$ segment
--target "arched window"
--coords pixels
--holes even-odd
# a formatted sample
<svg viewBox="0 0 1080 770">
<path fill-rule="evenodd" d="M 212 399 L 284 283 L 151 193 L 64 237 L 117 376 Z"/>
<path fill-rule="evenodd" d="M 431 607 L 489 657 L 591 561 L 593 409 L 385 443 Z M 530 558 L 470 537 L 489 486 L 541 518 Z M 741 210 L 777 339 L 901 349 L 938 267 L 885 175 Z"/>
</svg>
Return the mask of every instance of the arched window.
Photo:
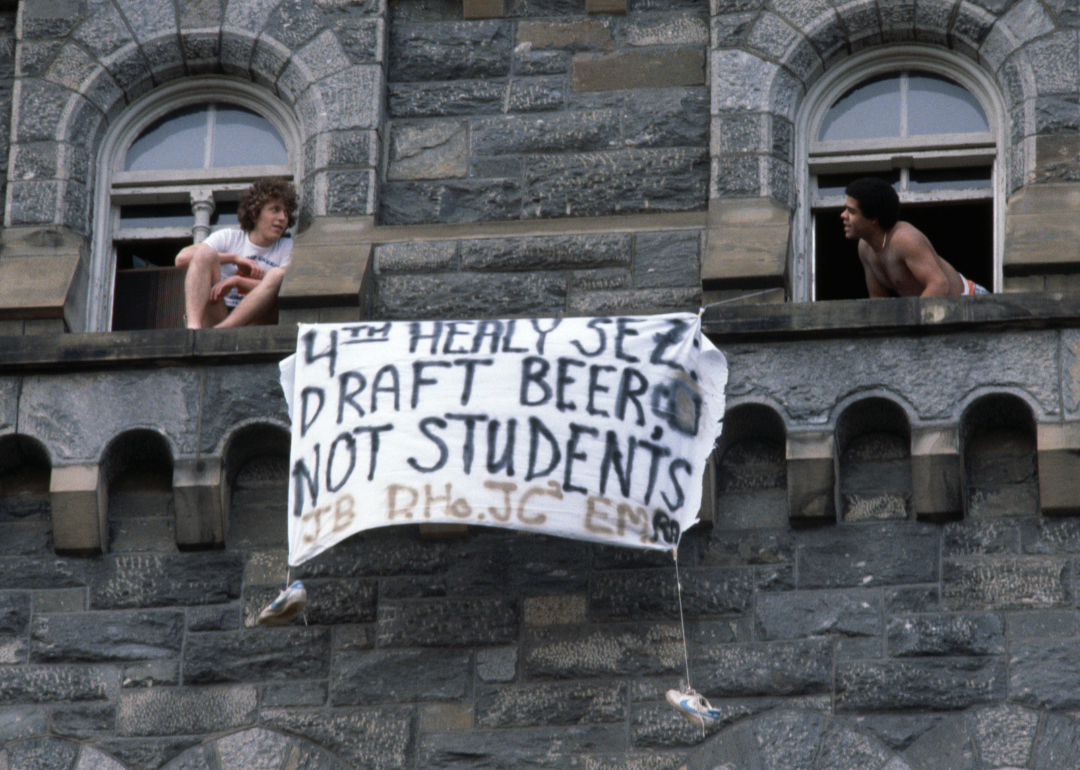
<svg viewBox="0 0 1080 770">
<path fill-rule="evenodd" d="M 797 264 L 792 267 L 796 300 L 847 299 L 868 296 L 855 244 L 845 240 L 839 217 L 848 183 L 862 176 L 879 176 L 897 188 L 902 205 L 901 218 L 925 232 L 940 255 L 970 279 L 999 291 L 1001 284 L 1001 245 L 1003 233 L 1004 170 L 1000 161 L 1002 110 L 1000 98 L 987 77 L 974 67 L 937 52 L 907 47 L 889 52 L 875 51 L 855 57 L 812 89 L 800 119 L 800 153 L 807 160 L 801 181 L 800 230 L 796 236 Z"/>
<path fill-rule="evenodd" d="M 96 330 L 182 326 L 183 301 L 182 272 L 172 267 L 175 255 L 183 246 L 203 240 L 214 229 L 237 225 L 238 194 L 254 180 L 268 175 L 295 179 L 298 131 L 283 106 L 248 84 L 219 78 L 183 82 L 156 92 L 125 113 L 103 144 L 95 216 L 95 246 L 87 329 Z"/>
</svg>

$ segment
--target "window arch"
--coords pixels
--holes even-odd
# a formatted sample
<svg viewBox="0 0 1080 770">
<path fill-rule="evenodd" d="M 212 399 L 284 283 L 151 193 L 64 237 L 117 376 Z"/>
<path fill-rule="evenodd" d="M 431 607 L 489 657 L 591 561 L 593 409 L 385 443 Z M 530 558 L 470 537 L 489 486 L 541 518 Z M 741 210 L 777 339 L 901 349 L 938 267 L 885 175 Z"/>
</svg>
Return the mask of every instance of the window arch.
<svg viewBox="0 0 1080 770">
<path fill-rule="evenodd" d="M 846 61 L 812 87 L 798 117 L 799 197 L 792 277 L 794 298 L 800 301 L 865 297 L 865 286 L 854 243 L 845 241 L 839 219 L 847 183 L 860 176 L 879 175 L 897 188 L 903 207 L 901 217 L 926 232 L 940 255 L 974 281 L 1000 291 L 1006 173 L 1003 153 L 1005 113 L 1002 99 L 989 76 L 973 64 L 941 50 L 917 46 L 899 46 L 891 49 L 867 51 Z"/>
<path fill-rule="evenodd" d="M 176 252 L 185 245 L 204 239 L 215 228 L 235 226 L 238 194 L 254 180 L 264 176 L 299 177 L 299 130 L 293 117 L 282 104 L 253 85 L 219 76 L 180 82 L 155 91 L 123 114 L 106 136 L 99 152 L 95 206 L 94 251 L 92 255 L 87 325 L 88 331 L 182 325 L 182 272 L 171 267 Z"/>
</svg>

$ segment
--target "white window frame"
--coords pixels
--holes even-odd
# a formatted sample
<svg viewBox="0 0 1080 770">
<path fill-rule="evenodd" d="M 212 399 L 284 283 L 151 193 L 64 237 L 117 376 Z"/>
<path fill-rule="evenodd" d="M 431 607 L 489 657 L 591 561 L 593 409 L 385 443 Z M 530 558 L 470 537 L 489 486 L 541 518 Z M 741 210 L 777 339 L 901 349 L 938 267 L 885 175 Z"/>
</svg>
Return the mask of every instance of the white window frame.
<svg viewBox="0 0 1080 770">
<path fill-rule="evenodd" d="M 1004 101 L 990 76 L 971 61 L 944 50 L 928 46 L 906 45 L 865 51 L 843 61 L 811 87 L 796 120 L 797 200 L 791 270 L 793 301 L 813 301 L 815 284 L 814 226 L 812 177 L 824 173 L 874 171 L 900 169 L 905 178 L 909 168 L 991 165 L 991 182 L 986 197 L 993 199 L 993 291 L 1001 292 L 1007 180 L 1006 146 L 1007 112 Z M 960 84 L 980 102 L 989 124 L 989 132 L 835 142 L 817 142 L 821 124 L 830 107 L 850 89 L 873 77 L 917 70 L 936 74 Z M 978 200 L 967 191 L 942 191 L 931 194 L 938 200 Z M 901 203 L 926 200 L 928 196 L 901 192 Z"/>
<path fill-rule="evenodd" d="M 211 194 L 219 200 L 234 199 L 256 179 L 266 176 L 286 176 L 294 180 L 301 178 L 301 134 L 295 118 L 285 105 L 262 89 L 250 83 L 220 76 L 209 76 L 182 80 L 155 90 L 126 110 L 110 128 L 100 146 L 97 157 L 98 172 L 95 184 L 93 237 L 87 308 L 87 331 L 107 331 L 111 328 L 116 258 L 113 236 L 119 229 L 120 206 L 185 201 L 194 203 L 197 197 Z M 248 109 L 267 119 L 282 138 L 288 153 L 287 165 L 248 166 L 232 167 L 227 174 L 211 169 L 124 172 L 123 166 L 128 149 L 149 125 L 173 111 L 187 106 L 214 102 L 231 104 Z M 160 229 L 151 231 L 125 230 L 125 239 L 169 236 L 192 237 L 191 228 Z"/>
</svg>

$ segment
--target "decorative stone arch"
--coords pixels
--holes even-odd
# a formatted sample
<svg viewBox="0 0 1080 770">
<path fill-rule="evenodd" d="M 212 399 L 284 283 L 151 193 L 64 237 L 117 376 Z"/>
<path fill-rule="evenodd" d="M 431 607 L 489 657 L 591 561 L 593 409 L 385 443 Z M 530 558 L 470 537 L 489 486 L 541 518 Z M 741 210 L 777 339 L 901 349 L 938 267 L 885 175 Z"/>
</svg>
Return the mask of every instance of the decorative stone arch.
<svg viewBox="0 0 1080 770">
<path fill-rule="evenodd" d="M 911 426 L 906 410 L 894 400 L 879 395 L 860 399 L 845 407 L 837 418 L 834 432 L 838 464 L 837 485 L 837 505 L 842 521 L 863 521 L 889 519 L 907 520 L 912 509 Z"/>
<path fill-rule="evenodd" d="M 173 499 L 173 484 L 175 451 L 166 437 L 156 430 L 148 428 L 134 428 L 120 433 L 111 439 L 102 453 L 99 463 L 100 480 L 98 490 L 102 528 L 102 541 L 106 550 L 116 550 L 119 543 L 123 542 L 126 529 L 130 526 L 130 518 L 137 517 L 144 537 L 150 535 L 152 526 L 161 538 L 169 528 L 174 529 L 168 543 L 159 538 L 159 546 L 172 547 L 175 536 L 175 505 Z M 137 511 L 130 510 L 132 502 L 139 507 Z M 127 501 L 128 505 L 117 505 L 121 500 Z"/>
<path fill-rule="evenodd" d="M 263 767 L 276 760 L 275 766 L 314 768 L 321 770 L 355 770 L 351 766 L 328 751 L 305 739 L 262 728 L 251 728 L 215 739 L 187 750 L 163 766 L 160 770 L 244 770 L 255 767 Z"/>
<path fill-rule="evenodd" d="M 717 512 L 714 518 L 714 527 L 741 529 L 761 527 L 782 527 L 787 525 L 787 469 L 786 452 L 787 430 L 780 413 L 772 407 L 758 403 L 743 403 L 729 408 L 724 417 L 723 429 L 715 452 L 717 497 Z"/>
<path fill-rule="evenodd" d="M 1000 392 L 979 396 L 966 407 L 960 421 L 960 438 L 964 488 L 963 500 L 965 517 L 1036 515 L 1040 511 L 1036 417 L 1031 405 L 1024 399 L 1011 393 Z"/>
<path fill-rule="evenodd" d="M 0 496 L 21 492 L 48 493 L 51 471 L 51 461 L 48 450 L 42 442 L 32 436 L 16 433 L 0 435 Z"/>
<path fill-rule="evenodd" d="M 313 0 L 286 3 L 230 4 L 215 18 L 199 13 L 183 14 L 183 6 L 115 0 L 81 5 L 84 15 L 71 18 L 69 5 L 29 0 L 20 5 L 19 45 L 36 53 L 23 56 L 15 81 L 4 257 L 35 257 L 34 270 L 54 276 L 36 305 L 50 307 L 50 315 L 70 331 L 87 329 L 86 301 L 97 264 L 90 261 L 96 165 L 104 140 L 125 110 L 151 91 L 181 79 L 218 75 L 255 85 L 274 95 L 295 116 L 299 135 L 295 149 L 302 204 L 301 228 L 320 216 L 373 215 L 383 74 L 381 47 L 357 57 L 340 42 L 332 22 Z M 0 307 L 20 307 L 19 286 L 0 280 Z"/>
<path fill-rule="evenodd" d="M 0 766 L 9 770 L 128 770 L 125 765 L 109 755 L 90 745 L 52 737 L 34 737 L 10 742 L 0 748 Z"/>
<path fill-rule="evenodd" d="M 268 525 L 268 521 L 282 523 L 287 520 L 285 516 L 266 516 L 266 505 L 279 505 L 288 486 L 291 436 L 288 426 L 274 421 L 252 420 L 235 426 L 223 439 L 221 455 L 223 466 L 222 503 L 226 518 L 226 540 L 233 546 L 250 541 L 254 532 L 259 544 L 281 546 L 286 533 Z"/>
</svg>

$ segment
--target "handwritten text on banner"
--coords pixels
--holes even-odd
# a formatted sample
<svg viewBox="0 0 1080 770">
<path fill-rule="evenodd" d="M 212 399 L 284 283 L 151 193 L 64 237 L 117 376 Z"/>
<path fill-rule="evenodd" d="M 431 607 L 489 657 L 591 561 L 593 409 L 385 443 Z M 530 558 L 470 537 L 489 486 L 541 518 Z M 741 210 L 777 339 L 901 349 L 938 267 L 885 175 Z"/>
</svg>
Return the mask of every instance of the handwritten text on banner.
<svg viewBox="0 0 1080 770">
<path fill-rule="evenodd" d="M 722 424 L 727 368 L 723 355 L 700 333 L 700 317 L 687 313 L 637 317 L 399 322 L 301 325 L 296 353 L 280 364 L 292 421 L 289 506 L 289 564 L 296 566 L 356 532 L 386 525 L 443 522 L 489 525 L 629 546 L 671 549 L 698 515 L 703 469 Z"/>
</svg>

